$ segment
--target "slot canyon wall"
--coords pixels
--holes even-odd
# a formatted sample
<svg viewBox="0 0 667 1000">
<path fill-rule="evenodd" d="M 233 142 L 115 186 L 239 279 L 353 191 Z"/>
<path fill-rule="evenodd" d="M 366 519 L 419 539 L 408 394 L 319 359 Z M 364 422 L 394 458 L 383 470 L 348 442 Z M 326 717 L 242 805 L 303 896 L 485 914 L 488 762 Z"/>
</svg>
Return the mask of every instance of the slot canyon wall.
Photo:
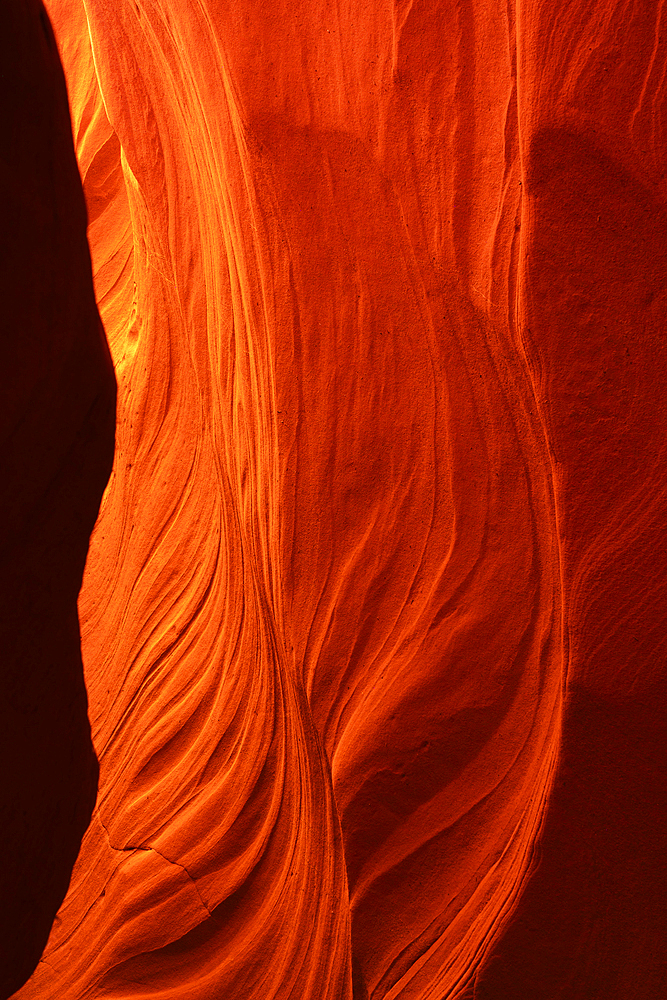
<svg viewBox="0 0 667 1000">
<path fill-rule="evenodd" d="M 2 577 L 10 714 L 3 768 L 21 775 L 4 795 L 8 895 L 4 997 L 29 1000 L 648 1000 L 665 996 L 666 783 L 665 324 L 667 313 L 667 18 L 662 0 L 384 0 L 371 3 L 211 0 L 47 0 L 67 86 L 79 186 L 55 44 L 38 0 L 11 0 L 5 8 L 2 166 L 10 193 L 3 276 L 7 397 Z M 105 327 L 118 389 L 114 463 L 91 538 L 75 617 L 86 549 L 112 460 L 114 381 L 96 310 Z"/>
</svg>

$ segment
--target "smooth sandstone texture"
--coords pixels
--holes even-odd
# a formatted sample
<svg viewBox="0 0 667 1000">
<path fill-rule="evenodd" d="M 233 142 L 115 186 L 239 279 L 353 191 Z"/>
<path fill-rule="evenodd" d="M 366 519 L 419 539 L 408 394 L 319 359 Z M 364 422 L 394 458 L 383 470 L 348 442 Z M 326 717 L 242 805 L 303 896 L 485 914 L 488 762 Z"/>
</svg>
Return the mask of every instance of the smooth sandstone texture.
<svg viewBox="0 0 667 1000">
<path fill-rule="evenodd" d="M 87 242 L 85 206 L 72 143 L 66 88 L 53 35 L 41 5 L 31 0 L 7 0 L 0 6 L 0 178 L 2 195 L 0 203 L 0 637 L 0 997 L 7 998 L 31 975 L 45 946 L 55 915 L 67 891 L 71 871 L 95 802 L 98 768 L 91 742 L 77 618 L 77 602 L 89 538 L 113 458 L 115 386 L 112 367 L 95 302 Z"/>
<path fill-rule="evenodd" d="M 607 0 L 370 4 L 49 0 L 68 85 L 76 149 L 87 202 L 95 287 L 119 382 L 116 461 L 92 541 L 79 607 L 93 737 L 101 768 L 98 804 L 44 957 L 20 999 L 383 1000 L 649 999 L 664 994 L 665 776 L 665 359 L 665 31 L 663 6 Z"/>
</svg>

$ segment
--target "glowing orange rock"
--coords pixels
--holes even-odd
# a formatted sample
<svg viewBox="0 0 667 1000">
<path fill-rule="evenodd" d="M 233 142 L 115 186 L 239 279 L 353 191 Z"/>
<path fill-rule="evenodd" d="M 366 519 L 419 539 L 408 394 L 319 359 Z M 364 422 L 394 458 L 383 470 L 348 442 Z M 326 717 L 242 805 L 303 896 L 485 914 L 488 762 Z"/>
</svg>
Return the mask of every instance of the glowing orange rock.
<svg viewBox="0 0 667 1000">
<path fill-rule="evenodd" d="M 664 640 L 662 577 L 636 568 L 633 553 L 654 550 L 664 508 L 664 465 L 650 442 L 664 420 L 659 335 L 664 314 L 663 188 L 658 97 L 663 92 L 659 13 L 571 2 L 560 19 L 545 2 L 503 6 L 438 2 L 334 8 L 328 3 L 237 4 L 50 0 L 71 97 L 74 136 L 88 205 L 95 287 L 120 382 L 116 462 L 92 541 L 80 604 L 84 660 L 100 779 L 98 806 L 42 963 L 20 998 L 215 998 L 461 998 L 472 983 L 490 1000 L 512 995 L 588 997 L 613 957 L 606 945 L 582 959 L 585 937 L 570 933 L 578 979 L 558 960 L 548 924 L 531 906 L 584 921 L 620 879 L 590 895 L 569 877 L 566 907 L 556 888 L 573 856 L 571 809 L 599 795 L 583 840 L 622 820 L 599 792 L 605 768 L 588 766 L 580 719 L 590 718 L 593 744 L 615 768 L 627 739 L 632 760 L 659 745 L 656 716 L 643 743 L 631 735 L 665 683 L 635 658 L 632 675 L 618 674 L 632 655 L 611 624 L 621 615 L 646 614 L 646 661 Z M 636 70 L 609 81 L 597 106 L 591 96 L 621 23 L 637 35 Z M 630 947 L 626 974 L 607 981 L 607 996 L 629 997 L 628 984 L 657 984 L 653 969 Z M 621 768 L 611 777 L 615 803 L 631 785 L 633 774 Z M 612 702 L 629 737 L 621 739 L 601 719 Z M 530 866 L 546 816 L 542 870 Z M 637 369 L 628 372 L 621 344 L 635 343 Z M 576 862 L 576 882 L 585 882 L 585 851 Z M 640 177 L 634 155 L 652 156 Z M 524 949 L 546 956 L 541 972 Z M 652 907 L 644 935 L 656 934 Z M 612 580 L 608 606 L 600 581 Z M 644 790 L 656 787 L 649 765 Z"/>
</svg>

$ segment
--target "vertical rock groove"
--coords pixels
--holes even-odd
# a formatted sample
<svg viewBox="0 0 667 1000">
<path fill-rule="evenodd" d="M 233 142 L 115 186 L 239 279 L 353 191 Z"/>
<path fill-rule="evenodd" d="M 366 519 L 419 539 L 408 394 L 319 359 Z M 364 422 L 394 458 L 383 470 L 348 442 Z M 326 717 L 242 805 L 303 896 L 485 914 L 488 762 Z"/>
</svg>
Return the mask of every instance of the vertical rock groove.
<svg viewBox="0 0 667 1000">
<path fill-rule="evenodd" d="M 424 2 L 226 4 L 216 0 L 48 0 L 68 86 L 75 145 L 88 211 L 95 291 L 118 378 L 116 457 L 90 547 L 78 608 L 92 733 L 100 768 L 98 804 L 42 961 L 19 1000 L 260 998 L 264 1000 L 488 1000 L 658 996 L 666 974 L 656 959 L 659 895 L 651 873 L 662 870 L 660 748 L 664 743 L 664 524 L 665 62 L 662 8 L 619 0 Z M 621 939 L 624 909 L 637 921 L 638 937 Z"/>
</svg>

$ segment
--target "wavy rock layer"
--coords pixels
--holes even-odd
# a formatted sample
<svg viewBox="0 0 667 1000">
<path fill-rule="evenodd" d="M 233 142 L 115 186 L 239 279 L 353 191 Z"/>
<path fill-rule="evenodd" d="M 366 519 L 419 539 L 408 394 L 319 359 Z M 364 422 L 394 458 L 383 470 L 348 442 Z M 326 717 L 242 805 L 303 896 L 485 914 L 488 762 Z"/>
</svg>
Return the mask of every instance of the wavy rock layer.
<svg viewBox="0 0 667 1000">
<path fill-rule="evenodd" d="M 89 538 L 111 467 L 114 433 L 114 378 L 95 302 L 86 234 L 85 206 L 71 137 L 65 84 L 52 32 L 39 2 L 9 0 L 0 7 L 0 58 L 3 80 L 0 90 L 0 178 L 3 192 L 0 208 L 0 349 L 0 828 L 0 997 L 9 997 L 34 971 L 67 888 L 72 868 L 95 803 L 97 765 L 90 737 L 77 616 L 77 602 Z"/>
<path fill-rule="evenodd" d="M 97 808 L 42 962 L 20 998 L 335 1000 L 453 1000 L 475 987 L 477 997 L 647 997 L 665 981 L 653 949 L 658 931 L 655 865 L 665 855 L 652 824 L 665 812 L 656 748 L 663 745 L 665 577 L 660 535 L 664 515 L 665 63 L 663 6 L 577 0 L 497 5 L 435 1 L 362 5 L 143 0 L 49 0 L 68 81 L 76 148 L 88 206 L 96 293 L 120 383 L 116 461 L 92 542 L 80 603 L 83 651 L 100 782 Z"/>
</svg>

